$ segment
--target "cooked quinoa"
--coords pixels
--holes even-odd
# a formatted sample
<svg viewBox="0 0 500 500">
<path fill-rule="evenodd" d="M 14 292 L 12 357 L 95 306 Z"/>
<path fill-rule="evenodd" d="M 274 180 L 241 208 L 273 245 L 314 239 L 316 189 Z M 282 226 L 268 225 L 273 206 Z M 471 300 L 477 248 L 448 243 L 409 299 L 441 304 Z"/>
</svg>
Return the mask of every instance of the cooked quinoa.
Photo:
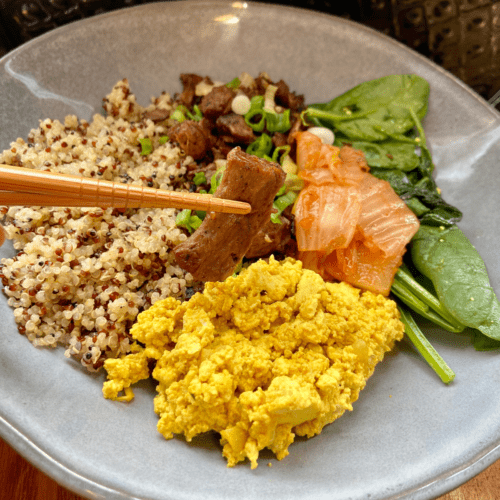
<svg viewBox="0 0 500 500">
<path fill-rule="evenodd" d="M 134 209 L 120 210 L 95 208 L 33 207 L 2 207 L 0 216 L 7 235 L 18 252 L 16 257 L 1 259 L 0 275 L 19 330 L 36 346 L 65 346 L 65 356 L 78 358 L 89 370 L 100 369 L 105 359 L 129 352 L 129 329 L 139 313 L 158 300 L 171 296 L 182 299 L 192 280 L 175 262 L 171 249 L 188 237 L 175 225 L 176 209 Z M 31 131 L 26 141 L 20 138 L 0 155 L 0 163 L 35 169 L 72 174 L 165 189 L 183 189 L 187 167 L 194 161 L 166 139 L 166 126 L 142 117 L 146 111 L 155 108 L 171 109 L 172 101 L 168 93 L 154 99 L 146 109 L 137 104 L 126 80 L 121 80 L 103 101 L 106 115 L 96 114 L 91 123 L 68 115 L 63 122 L 50 119 L 41 121 L 39 127 Z M 150 138 L 154 150 L 149 154 L 142 154 L 140 139 Z"/>
</svg>

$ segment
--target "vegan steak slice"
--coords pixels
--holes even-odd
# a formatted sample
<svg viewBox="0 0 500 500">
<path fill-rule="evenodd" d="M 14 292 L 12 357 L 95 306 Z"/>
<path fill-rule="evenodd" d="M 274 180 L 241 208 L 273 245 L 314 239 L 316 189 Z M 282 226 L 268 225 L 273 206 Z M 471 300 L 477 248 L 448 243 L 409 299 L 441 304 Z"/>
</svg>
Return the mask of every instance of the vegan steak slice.
<svg viewBox="0 0 500 500">
<path fill-rule="evenodd" d="M 230 151 L 227 157 L 227 165 L 221 183 L 213 195 L 220 198 L 248 202 L 252 207 L 251 213 L 244 215 L 208 212 L 202 224 L 189 238 L 174 249 L 174 254 L 178 265 L 193 275 L 196 281 L 222 281 L 232 274 L 250 247 L 253 239 L 270 218 L 274 198 L 284 182 L 286 175 L 279 165 L 246 153 L 237 147 Z"/>
</svg>

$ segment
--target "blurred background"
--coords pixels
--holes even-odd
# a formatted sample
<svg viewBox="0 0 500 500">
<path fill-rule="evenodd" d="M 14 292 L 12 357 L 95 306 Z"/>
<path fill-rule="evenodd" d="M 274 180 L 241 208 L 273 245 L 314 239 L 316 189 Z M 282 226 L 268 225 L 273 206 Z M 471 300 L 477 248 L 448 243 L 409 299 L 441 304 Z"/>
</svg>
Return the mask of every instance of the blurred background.
<svg viewBox="0 0 500 500">
<path fill-rule="evenodd" d="M 432 60 L 454 74 L 486 99 L 491 98 L 500 88 L 500 0 L 348 0 L 341 3 L 334 0 L 296 0 L 278 1 L 272 3 L 306 8 L 347 18 L 369 26 L 398 40 Z M 147 3 L 155 0 L 0 0 L 0 56 L 21 44 L 56 27 L 73 21 L 107 12 L 118 8 Z"/>
</svg>

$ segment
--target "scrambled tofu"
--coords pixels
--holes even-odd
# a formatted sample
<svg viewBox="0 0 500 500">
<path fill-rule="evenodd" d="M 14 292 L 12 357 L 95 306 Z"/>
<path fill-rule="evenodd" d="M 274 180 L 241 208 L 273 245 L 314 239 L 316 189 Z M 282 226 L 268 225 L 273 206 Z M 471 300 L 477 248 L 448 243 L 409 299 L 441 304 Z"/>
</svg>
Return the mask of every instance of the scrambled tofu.
<svg viewBox="0 0 500 500">
<path fill-rule="evenodd" d="M 207 283 L 203 292 L 182 303 L 172 297 L 158 302 L 140 315 L 131 332 L 137 343 L 134 352 L 120 359 L 107 359 L 105 365 L 109 380 L 104 383 L 103 391 L 105 398 L 129 400 L 133 397 L 130 385 L 149 376 L 148 362 L 157 360 L 152 375 L 159 383 L 153 409 L 159 415 L 158 430 L 168 439 L 183 433 L 188 441 L 198 434 L 213 430 L 220 433 L 224 454 L 230 467 L 247 458 L 255 469 L 260 449 L 270 448 L 280 460 L 285 457 L 295 435 L 312 437 L 352 407 L 376 365 L 403 335 L 404 329 L 395 303 L 381 295 L 361 291 L 345 283 L 327 283 L 315 272 L 303 269 L 301 262 L 289 258 L 280 263 L 271 257 L 270 262 L 259 261 L 223 282 Z"/>
</svg>

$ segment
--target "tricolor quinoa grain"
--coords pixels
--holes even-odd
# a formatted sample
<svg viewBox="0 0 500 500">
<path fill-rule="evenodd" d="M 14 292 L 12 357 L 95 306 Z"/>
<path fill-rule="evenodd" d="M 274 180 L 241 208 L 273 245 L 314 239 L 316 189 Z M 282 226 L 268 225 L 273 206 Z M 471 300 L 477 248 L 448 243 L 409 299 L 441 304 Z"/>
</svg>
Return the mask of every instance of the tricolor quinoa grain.
<svg viewBox="0 0 500 500">
<path fill-rule="evenodd" d="M 35 346 L 65 346 L 65 356 L 75 357 L 90 370 L 100 369 L 105 359 L 129 352 L 129 329 L 139 313 L 158 300 L 170 296 L 182 299 L 192 278 L 176 265 L 171 249 L 188 237 L 175 225 L 176 209 L 129 209 L 125 211 L 95 208 L 41 208 L 5 207 L 0 210 L 5 230 L 18 253 L 15 257 L 1 260 L 0 276 L 19 329 Z M 155 109 L 170 109 L 172 101 L 168 94 L 163 94 L 146 109 L 137 104 L 126 80 L 121 80 L 104 100 L 105 117 L 97 113 L 91 123 L 69 116 L 62 122 L 46 118 L 38 128 L 31 131 L 26 141 L 19 139 L 0 155 L 0 163 L 167 189 L 183 189 L 187 167 L 194 161 L 166 139 L 166 127 L 145 117 L 146 110 Z M 152 154 L 142 155 L 140 139 L 149 138 L 153 147 Z"/>
</svg>

